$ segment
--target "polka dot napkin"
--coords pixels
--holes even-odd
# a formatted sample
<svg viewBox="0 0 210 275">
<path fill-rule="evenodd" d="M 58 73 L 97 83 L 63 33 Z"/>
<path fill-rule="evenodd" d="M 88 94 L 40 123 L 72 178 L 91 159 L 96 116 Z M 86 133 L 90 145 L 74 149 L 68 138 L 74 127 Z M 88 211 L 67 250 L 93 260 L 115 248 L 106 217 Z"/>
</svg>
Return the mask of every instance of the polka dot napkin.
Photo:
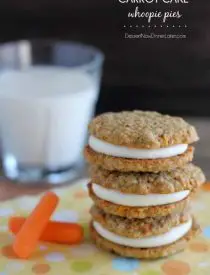
<svg viewBox="0 0 210 275">
<path fill-rule="evenodd" d="M 47 243 L 40 243 L 32 257 L 28 260 L 18 260 L 13 253 L 11 247 L 13 237 L 8 231 L 7 224 L 8 218 L 12 215 L 26 215 L 34 208 L 40 197 L 25 197 L 16 200 L 0 203 L 0 275 L 33 275 L 37 274 L 58 275 L 77 275 L 81 274 L 98 275 L 118 275 L 122 274 L 143 275 L 185 275 L 189 274 L 196 275 L 206 275 L 210 274 L 210 184 L 206 184 L 201 192 L 197 196 L 193 204 L 193 209 L 203 229 L 203 234 L 190 243 L 187 250 L 172 257 L 154 261 L 141 261 L 134 259 L 128 259 L 98 250 L 91 242 L 88 232 L 89 212 L 91 201 L 88 197 L 87 190 L 87 179 L 83 179 L 75 183 L 74 185 L 64 189 L 58 189 L 54 190 L 59 196 L 61 200 L 56 212 L 52 218 L 56 220 L 78 222 L 83 225 L 85 232 L 85 242 L 80 245 L 66 246 L 68 245 L 58 245 Z"/>
</svg>

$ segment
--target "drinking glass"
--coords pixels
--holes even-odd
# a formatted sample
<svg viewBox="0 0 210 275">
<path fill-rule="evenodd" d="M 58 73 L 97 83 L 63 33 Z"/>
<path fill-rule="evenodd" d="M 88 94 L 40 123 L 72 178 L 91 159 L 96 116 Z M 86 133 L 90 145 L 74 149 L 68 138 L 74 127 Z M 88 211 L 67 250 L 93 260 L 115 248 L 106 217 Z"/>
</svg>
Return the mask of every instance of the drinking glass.
<svg viewBox="0 0 210 275">
<path fill-rule="evenodd" d="M 52 183 L 60 183 L 67 180 L 77 173 L 80 166 L 82 151 L 86 137 L 88 123 L 92 115 L 99 92 L 104 54 L 94 47 L 74 42 L 46 40 L 31 40 L 29 41 L 19 41 L 0 45 L 0 130 L 2 165 L 4 174 L 7 178 L 21 182 L 30 183 L 46 181 Z"/>
</svg>

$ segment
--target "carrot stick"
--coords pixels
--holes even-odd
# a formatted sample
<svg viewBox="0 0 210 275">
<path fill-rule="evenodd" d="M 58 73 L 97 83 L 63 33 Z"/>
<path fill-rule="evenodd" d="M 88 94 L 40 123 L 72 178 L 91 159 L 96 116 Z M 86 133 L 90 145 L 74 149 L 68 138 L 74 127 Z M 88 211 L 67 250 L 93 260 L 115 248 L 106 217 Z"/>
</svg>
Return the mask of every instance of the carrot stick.
<svg viewBox="0 0 210 275">
<path fill-rule="evenodd" d="M 61 222 L 53 221 L 49 221 L 46 227 L 40 237 L 40 240 L 48 242 L 53 242 L 63 244 L 76 244 L 81 242 L 83 238 L 83 229 L 81 225 L 74 223 Z M 14 234 L 17 234 L 27 219 L 23 217 L 11 217 L 9 221 L 9 227 L 10 231 Z"/>
<path fill-rule="evenodd" d="M 51 192 L 47 192 L 41 199 L 39 203 L 32 212 L 23 225 L 17 235 L 13 244 L 13 249 L 17 256 L 21 258 L 28 258 L 32 252 L 33 252 L 40 237 L 46 227 L 47 224 L 58 203 L 59 199 L 58 199 L 57 195 Z"/>
</svg>

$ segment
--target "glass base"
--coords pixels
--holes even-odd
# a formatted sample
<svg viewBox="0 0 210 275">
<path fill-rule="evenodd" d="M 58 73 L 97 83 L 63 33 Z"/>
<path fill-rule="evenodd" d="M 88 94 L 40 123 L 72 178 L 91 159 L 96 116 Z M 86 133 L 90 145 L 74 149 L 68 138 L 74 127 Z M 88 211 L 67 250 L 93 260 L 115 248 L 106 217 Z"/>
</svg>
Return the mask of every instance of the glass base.
<svg viewBox="0 0 210 275">
<path fill-rule="evenodd" d="M 28 167 L 23 166 L 19 165 L 19 166 L 8 165 L 8 163 L 3 163 L 3 168 L 5 177 L 10 180 L 14 181 L 21 184 L 41 184 L 45 183 L 50 184 L 62 184 L 66 182 L 71 181 L 79 177 L 80 173 L 82 170 L 83 164 L 81 163 L 78 164 L 60 168 L 61 169 L 51 170 L 46 168 Z"/>
</svg>

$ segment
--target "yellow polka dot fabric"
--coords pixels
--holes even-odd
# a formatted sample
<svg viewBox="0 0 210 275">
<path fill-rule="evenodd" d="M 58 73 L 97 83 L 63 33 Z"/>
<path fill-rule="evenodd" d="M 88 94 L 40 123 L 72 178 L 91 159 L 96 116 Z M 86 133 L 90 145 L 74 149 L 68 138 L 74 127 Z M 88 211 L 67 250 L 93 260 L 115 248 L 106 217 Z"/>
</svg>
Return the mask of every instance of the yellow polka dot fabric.
<svg viewBox="0 0 210 275">
<path fill-rule="evenodd" d="M 40 197 L 23 197 L 12 201 L 8 201 L 0 204 L 0 248 L 1 252 L 0 259 L 0 275 L 33 275 L 37 274 L 58 275 L 77 275 L 81 274 L 98 275 L 118 275 L 122 274 L 143 275 L 206 275 L 210 274 L 210 184 L 206 184 L 201 192 L 198 194 L 193 203 L 193 210 L 203 229 L 203 233 L 197 238 L 190 242 L 188 248 L 183 252 L 170 257 L 154 261 L 147 261 L 125 258 L 99 250 L 91 243 L 88 230 L 88 224 L 90 219 L 89 212 L 91 201 L 88 197 L 87 190 L 87 180 L 83 179 L 64 189 L 56 189 L 54 190 L 60 198 L 60 203 L 52 219 L 62 221 L 77 222 L 83 225 L 85 233 L 85 239 L 83 243 L 79 245 L 62 245 L 40 242 L 32 256 L 27 260 L 18 260 L 12 251 L 11 246 L 14 238 L 8 230 L 7 223 L 10 216 L 18 215 L 25 216 L 32 210 L 39 200 Z"/>
</svg>

